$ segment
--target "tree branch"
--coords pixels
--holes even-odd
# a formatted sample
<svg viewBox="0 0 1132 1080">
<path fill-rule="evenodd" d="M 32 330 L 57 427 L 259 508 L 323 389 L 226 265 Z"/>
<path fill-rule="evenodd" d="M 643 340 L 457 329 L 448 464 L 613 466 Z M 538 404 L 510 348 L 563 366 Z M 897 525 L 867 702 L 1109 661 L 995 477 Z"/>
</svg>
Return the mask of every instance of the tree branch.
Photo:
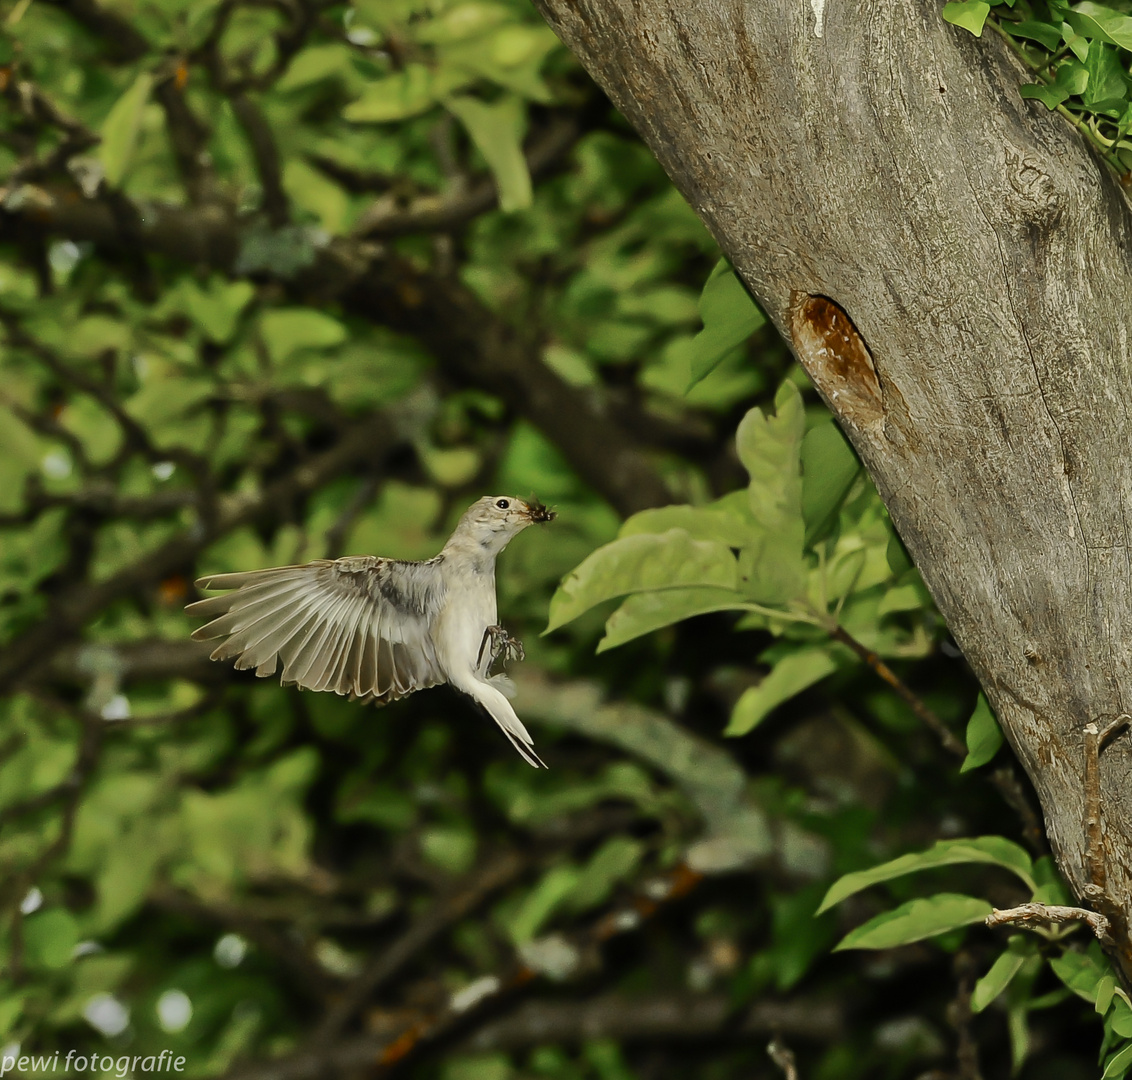
<svg viewBox="0 0 1132 1080">
<path fill-rule="evenodd" d="M 984 920 L 987 927 L 994 928 L 1006 925 L 1018 925 L 1030 927 L 1041 924 L 1064 924 L 1070 922 L 1084 922 L 1104 945 L 1113 946 L 1109 920 L 1101 913 L 1082 908 L 1034 903 L 1027 903 L 1008 909 L 996 909 Z"/>
<path fill-rule="evenodd" d="M 278 228 L 288 223 L 290 216 L 289 200 L 282 184 L 282 176 L 277 144 L 273 133 L 261 109 L 244 91 L 232 94 L 229 100 L 236 118 L 247 137 L 263 192 L 262 207 L 271 225 Z"/>
<path fill-rule="evenodd" d="M 737 1010 L 727 995 L 686 995 L 629 997 L 621 994 L 609 994 L 583 1001 L 534 1000 L 523 1003 L 506 1017 L 486 1023 L 462 1044 L 471 1051 L 514 1050 L 552 1043 L 574 1043 L 601 1038 L 623 1041 L 667 1042 L 727 1037 L 748 1041 L 752 1036 L 779 1034 L 806 1041 L 835 1043 L 844 1038 L 848 1026 L 839 1002 L 805 999 L 759 1001 L 744 1010 Z"/>
<path fill-rule="evenodd" d="M 446 929 L 480 905 L 488 896 L 512 882 L 526 865 L 515 853 L 509 852 L 475 873 L 423 915 L 387 949 L 372 958 L 361 975 L 349 986 L 328 1012 L 311 1036 L 309 1046 L 328 1045 L 349 1022 L 360 1008 L 416 955 Z"/>
</svg>

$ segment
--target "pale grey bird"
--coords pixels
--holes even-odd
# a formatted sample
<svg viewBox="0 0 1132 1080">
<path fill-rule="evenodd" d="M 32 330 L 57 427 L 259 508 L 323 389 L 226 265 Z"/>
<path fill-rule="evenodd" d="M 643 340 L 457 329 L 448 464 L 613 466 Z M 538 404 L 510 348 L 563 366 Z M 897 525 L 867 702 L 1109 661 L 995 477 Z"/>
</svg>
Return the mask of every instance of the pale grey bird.
<svg viewBox="0 0 1132 1080">
<path fill-rule="evenodd" d="M 281 683 L 317 691 L 328 691 L 380 706 L 423 688 L 447 682 L 482 705 L 529 764 L 544 767 L 529 734 L 508 700 L 510 681 L 503 675 L 488 675 L 495 658 L 522 658 L 522 648 L 497 622 L 495 558 L 515 535 L 533 523 L 550 521 L 557 515 L 541 504 L 507 496 L 487 496 L 467 509 L 440 554 L 424 562 L 404 561 L 371 556 L 354 556 L 262 570 L 206 576 L 195 582 L 200 589 L 224 588 L 234 591 L 190 604 L 185 611 L 213 619 L 192 634 L 195 640 L 225 639 L 210 656 L 214 661 L 236 657 L 236 669 L 254 668 L 258 677 L 271 676 L 282 661 Z"/>
</svg>

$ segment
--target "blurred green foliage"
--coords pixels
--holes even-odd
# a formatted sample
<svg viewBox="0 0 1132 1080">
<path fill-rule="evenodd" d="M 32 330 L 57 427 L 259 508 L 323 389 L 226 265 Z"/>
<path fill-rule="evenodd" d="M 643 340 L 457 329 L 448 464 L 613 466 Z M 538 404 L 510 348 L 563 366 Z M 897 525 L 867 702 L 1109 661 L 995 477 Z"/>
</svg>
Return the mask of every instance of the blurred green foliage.
<svg viewBox="0 0 1132 1080">
<path fill-rule="evenodd" d="M 982 906 L 1056 893 L 1055 873 L 1017 848 L 1027 826 L 987 780 L 1001 760 L 997 728 L 853 452 L 706 232 L 629 129 L 522 0 L 100 0 L 21 0 L 0 10 L 0 809 L 0 1054 L 183 1054 L 191 1076 L 262 1075 L 356 1075 L 395 1064 L 408 1075 L 469 1080 L 773 1076 L 765 1042 L 781 1034 L 808 1078 L 911 1077 L 952 1066 L 958 1027 L 978 1041 L 987 1075 L 1092 1077 L 1101 1011 L 1118 1059 L 1127 1003 L 1082 935 L 1001 940 L 937 898 L 952 893 Z M 486 492 L 537 493 L 560 517 L 519 537 L 500 561 L 500 617 L 527 645 L 516 701 L 551 769 L 532 772 L 459 694 L 431 689 L 381 712 L 211 665 L 183 611 L 196 576 L 362 552 L 417 559 L 434 554 L 466 504 Z M 878 662 L 954 732 L 968 720 L 968 774 L 878 671 Z M 933 910 L 935 939 L 894 926 L 877 885 L 908 911 Z M 890 928 L 879 953 L 830 950 L 859 925 Z M 839 878 L 844 903 L 814 915 Z"/>
</svg>

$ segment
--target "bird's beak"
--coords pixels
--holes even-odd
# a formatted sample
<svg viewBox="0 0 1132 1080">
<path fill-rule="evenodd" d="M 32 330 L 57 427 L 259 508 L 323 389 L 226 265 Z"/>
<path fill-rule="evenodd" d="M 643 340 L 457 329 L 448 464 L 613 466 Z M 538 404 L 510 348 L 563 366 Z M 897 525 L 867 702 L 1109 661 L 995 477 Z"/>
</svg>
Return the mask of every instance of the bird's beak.
<svg viewBox="0 0 1132 1080">
<path fill-rule="evenodd" d="M 555 511 L 549 509 L 536 498 L 526 504 L 528 519 L 533 523 L 542 523 L 551 521 L 555 519 L 557 515 Z"/>
</svg>

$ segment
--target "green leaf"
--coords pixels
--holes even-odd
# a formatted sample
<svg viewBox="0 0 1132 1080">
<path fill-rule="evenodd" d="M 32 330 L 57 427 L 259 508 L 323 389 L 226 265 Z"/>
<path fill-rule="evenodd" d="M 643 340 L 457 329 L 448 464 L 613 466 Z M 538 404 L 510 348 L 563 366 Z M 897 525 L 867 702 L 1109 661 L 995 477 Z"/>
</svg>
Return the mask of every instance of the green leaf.
<svg viewBox="0 0 1132 1080">
<path fill-rule="evenodd" d="M 483 2 L 479 0 L 466 0 L 439 12 L 416 28 L 413 37 L 419 43 L 442 44 L 478 36 L 502 23 L 510 21 L 512 13 L 506 5 L 495 2 Z"/>
<path fill-rule="evenodd" d="M 583 868 L 570 892 L 564 899 L 565 905 L 574 912 L 585 911 L 605 902 L 616 885 L 621 881 L 633 874 L 646 849 L 641 841 L 625 836 L 615 836 L 606 841 L 594 854 Z"/>
<path fill-rule="evenodd" d="M 665 507 L 640 511 L 626 520 L 619 530 L 619 537 L 646 534 L 659 534 L 674 528 L 684 529 L 696 540 L 717 540 L 733 548 L 741 548 L 751 541 L 751 523 L 732 510 L 716 506 L 698 507 L 683 505 Z"/>
<path fill-rule="evenodd" d="M 98 157 L 102 164 L 106 181 L 112 187 L 119 186 L 130 166 L 138 140 L 141 118 L 154 82 L 152 74 L 142 71 L 136 78 L 130 87 L 117 101 L 104 121 L 100 130 L 101 143 L 98 149 Z"/>
<path fill-rule="evenodd" d="M 981 37 L 985 21 L 990 11 L 990 5 L 984 0 L 954 0 L 945 4 L 942 13 L 944 20 L 967 30 L 977 37 Z"/>
<path fill-rule="evenodd" d="M 1128 90 L 1128 82 L 1121 66 L 1116 48 L 1094 39 L 1090 44 L 1085 66 L 1088 76 L 1088 81 L 1083 96 L 1085 105 L 1095 110 L 1111 109 L 1122 109 Z"/>
<path fill-rule="evenodd" d="M 860 463 L 854 451 L 834 421 L 830 420 L 815 425 L 803 437 L 800 450 L 802 478 L 801 509 L 806 529 L 805 544 L 809 546 L 826 535 L 836 520 L 841 506 L 860 471 Z"/>
<path fill-rule="evenodd" d="M 491 170 L 499 193 L 500 210 L 510 212 L 527 208 L 532 204 L 532 182 L 522 147 L 526 124 L 526 106 L 518 98 L 504 97 L 494 105 L 466 96 L 449 98 L 445 103 L 447 109 L 460 119 Z"/>
<path fill-rule="evenodd" d="M 1091 1004 L 1095 1006 L 1102 980 L 1110 973 L 1087 953 L 1067 950 L 1059 956 L 1051 957 L 1049 961 L 1051 968 L 1066 987 Z"/>
<path fill-rule="evenodd" d="M 767 321 L 765 316 L 752 299 L 727 262 L 721 259 L 709 276 L 700 298 L 699 307 L 703 328 L 686 347 L 691 379 L 689 390 L 701 381 L 735 348 L 744 342 Z"/>
<path fill-rule="evenodd" d="M 567 899 L 582 877 L 581 872 L 572 864 L 560 864 L 547 872 L 540 881 L 528 894 L 507 921 L 506 931 L 514 944 L 520 945 L 532 940 L 546 922 Z"/>
<path fill-rule="evenodd" d="M 422 831 L 420 839 L 422 853 L 429 862 L 450 874 L 462 874 L 470 869 L 475 860 L 477 839 L 474 829 L 470 827 L 435 826 Z"/>
<path fill-rule="evenodd" d="M 291 308 L 266 311 L 260 318 L 260 327 L 264 343 L 272 360 L 279 365 L 300 350 L 332 347 L 345 341 L 347 337 L 346 327 L 336 319 L 310 308 Z"/>
<path fill-rule="evenodd" d="M 897 533 L 893 530 L 889 537 L 886 548 L 886 560 L 894 575 L 900 575 L 912 568 L 913 564 L 904 546 Z"/>
<path fill-rule="evenodd" d="M 1109 1002 L 1111 1009 L 1105 1019 L 1105 1027 L 1122 1038 L 1132 1038 L 1132 1009 L 1123 993 L 1117 995 L 1114 988 L 1114 993 Z M 1097 985 L 1096 1009 L 1099 1013 L 1103 994 L 1107 993 L 1108 985 L 1114 981 L 1111 975 L 1105 975 Z"/>
<path fill-rule="evenodd" d="M 1062 27 L 1062 36 L 1066 45 L 1080 63 L 1084 64 L 1087 59 L 1090 41 L 1085 36 L 1075 32 L 1068 22 L 1063 22 Z"/>
<path fill-rule="evenodd" d="M 29 965 L 53 970 L 63 968 L 71 962 L 75 948 L 79 940 L 79 928 L 74 916 L 64 908 L 55 908 L 48 911 L 38 912 L 25 920 L 23 927 L 23 938 L 26 959 Z"/>
<path fill-rule="evenodd" d="M 291 91 L 330 77 L 349 74 L 352 66 L 352 54 L 350 48 L 342 43 L 332 43 L 305 48 L 299 52 L 290 63 L 284 74 L 275 85 L 275 89 L 282 92 Z"/>
<path fill-rule="evenodd" d="M 1101 983 L 1109 973 L 1107 966 L 1102 966 L 1089 952 L 1077 952 L 1067 950 L 1058 957 L 1049 957 L 1049 967 L 1053 968 L 1054 974 L 1075 994 L 1083 998 L 1091 1005 L 1096 1006 Z"/>
<path fill-rule="evenodd" d="M 291 159 L 285 163 L 282 172 L 282 183 L 287 194 L 294 204 L 317 218 L 320 226 L 333 236 L 346 232 L 350 210 L 350 199 L 345 190 L 321 172 L 300 159 Z"/>
<path fill-rule="evenodd" d="M 599 654 L 668 625 L 702 614 L 728 610 L 742 609 L 746 604 L 742 595 L 733 590 L 710 588 L 677 588 L 636 594 L 627 598 L 606 622 L 605 635 L 596 647 Z"/>
<path fill-rule="evenodd" d="M 1055 86 L 1064 88 L 1070 96 L 1083 94 L 1088 86 L 1089 78 L 1089 73 L 1083 61 L 1073 60 L 1067 60 L 1059 66 L 1055 80 Z M 1088 45 L 1084 54 L 1088 56 Z"/>
<path fill-rule="evenodd" d="M 558 629 L 598 603 L 631 593 L 696 586 L 704 586 L 736 591 L 738 583 L 738 565 L 729 547 L 717 541 L 695 541 L 686 530 L 672 529 L 661 535 L 641 535 L 624 537 L 597 549 L 563 580 L 551 600 L 547 632 Z"/>
<path fill-rule="evenodd" d="M 553 95 L 539 72 L 550 53 L 561 50 L 561 43 L 546 25 L 531 25 L 509 22 L 479 37 L 451 43 L 438 49 L 439 71 L 467 72 L 494 83 L 523 98 L 546 104 L 553 102 Z"/>
<path fill-rule="evenodd" d="M 992 1003 L 1009 985 L 1028 958 L 1035 954 L 1036 946 L 1032 938 L 1015 935 L 1010 938 L 1007 949 L 997 958 L 987 974 L 977 981 L 972 994 L 971 1008 L 974 1013 L 979 1013 Z"/>
<path fill-rule="evenodd" d="M 816 914 L 820 913 L 867 887 L 911 873 L 942 866 L 966 863 L 982 863 L 1000 866 L 1016 874 L 1032 890 L 1035 886 L 1032 862 L 1028 854 L 1018 845 L 1002 837 L 986 836 L 939 841 L 924 852 L 908 854 L 872 868 L 845 875 L 831 886 Z"/>
<path fill-rule="evenodd" d="M 767 418 L 759 408 L 750 410 L 739 425 L 736 440 L 738 454 L 750 477 L 748 488 L 749 509 L 753 520 L 761 529 L 752 544 L 741 553 L 742 589 L 748 597 L 760 603 L 779 603 L 799 597 L 805 590 L 806 572 L 803 556 L 805 526 L 802 516 L 802 482 L 800 466 L 800 453 L 805 424 L 804 408 L 800 393 L 792 383 L 786 381 L 775 396 L 775 416 Z"/>
<path fill-rule="evenodd" d="M 1066 20 L 1077 33 L 1091 40 L 1096 39 L 1132 52 L 1132 17 L 1103 5 L 1085 0 L 1072 6 L 1066 15 Z"/>
<path fill-rule="evenodd" d="M 1097 985 L 1095 1005 L 1096 1012 L 1102 1016 L 1107 1013 L 1112 1003 L 1116 988 L 1116 981 L 1114 977 L 1106 974 Z"/>
<path fill-rule="evenodd" d="M 1050 52 L 1056 52 L 1061 43 L 1061 29 L 1048 23 L 1031 20 L 1025 20 L 1017 23 L 1007 23 L 1003 26 L 1011 36 L 1037 41 Z"/>
<path fill-rule="evenodd" d="M 943 893 L 929 897 L 912 900 L 891 911 L 875 917 L 851 932 L 835 946 L 834 951 L 853 949 L 886 949 L 908 944 L 962 927 L 983 922 L 993 909 L 990 903 L 982 899 L 959 894 Z"/>
<path fill-rule="evenodd" d="M 1043 84 L 1026 84 L 1019 87 L 1020 96 L 1024 99 L 1041 101 L 1051 111 L 1055 109 L 1071 96 L 1069 91 L 1063 87 L 1053 86 L 1047 86 Z"/>
<path fill-rule="evenodd" d="M 22 995 L 0 1000 L 0 1038 L 6 1038 L 23 1011 L 24 999 Z"/>
<path fill-rule="evenodd" d="M 475 78 L 471 73 L 448 67 L 435 70 L 421 63 L 408 63 L 402 71 L 371 83 L 361 97 L 344 108 L 343 117 L 350 122 L 361 123 L 385 122 L 404 119 L 425 112 L 445 97 Z"/>
<path fill-rule="evenodd" d="M 14 512 L 22 505 L 25 481 L 28 475 L 37 472 L 46 451 L 38 436 L 7 408 L 0 404 L 0 512 Z"/>
<path fill-rule="evenodd" d="M 1109 1058 L 1102 1073 L 1101 1080 L 1118 1080 L 1126 1075 L 1128 1071 L 1132 1066 L 1132 1043 L 1128 1043 Z"/>
<path fill-rule="evenodd" d="M 965 773 L 988 763 L 995 755 L 1003 742 L 1003 735 L 995 717 L 984 696 L 980 693 L 973 713 L 968 722 L 966 733 L 966 741 L 968 753 L 960 769 L 960 773 Z"/>
<path fill-rule="evenodd" d="M 255 294 L 255 287 L 250 282 L 240 281 L 228 283 L 218 275 L 213 277 L 204 289 L 189 278 L 183 282 L 180 288 L 189 317 L 210 340 L 218 344 L 229 342 L 235 331 L 240 315 Z"/>
<path fill-rule="evenodd" d="M 773 709 L 835 671 L 838 665 L 826 646 L 804 647 L 789 653 L 777 662 L 757 686 L 747 689 L 740 697 L 733 710 L 729 724 L 723 733 L 727 736 L 741 736 L 752 730 Z"/>
</svg>

